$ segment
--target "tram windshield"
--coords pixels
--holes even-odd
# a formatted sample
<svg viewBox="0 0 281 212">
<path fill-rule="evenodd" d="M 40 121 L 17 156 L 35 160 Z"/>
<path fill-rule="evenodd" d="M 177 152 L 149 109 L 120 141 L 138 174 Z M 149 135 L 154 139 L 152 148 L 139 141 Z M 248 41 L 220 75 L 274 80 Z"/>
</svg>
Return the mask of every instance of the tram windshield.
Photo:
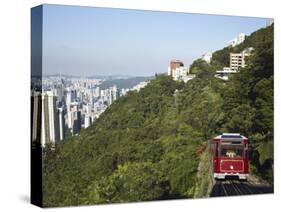
<svg viewBox="0 0 281 212">
<path fill-rule="evenodd" d="M 221 151 L 220 153 L 221 157 L 234 158 L 238 158 L 243 157 L 243 146 L 241 145 L 221 145 Z"/>
</svg>

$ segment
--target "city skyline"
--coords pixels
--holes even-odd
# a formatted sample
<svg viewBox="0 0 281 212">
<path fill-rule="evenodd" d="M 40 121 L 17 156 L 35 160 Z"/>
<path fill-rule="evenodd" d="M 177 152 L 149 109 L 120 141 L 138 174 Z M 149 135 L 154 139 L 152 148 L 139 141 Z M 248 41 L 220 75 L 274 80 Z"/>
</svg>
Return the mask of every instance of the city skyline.
<svg viewBox="0 0 281 212">
<path fill-rule="evenodd" d="M 85 76 L 102 75 L 116 75 L 121 74 L 133 76 L 150 76 L 156 73 L 166 73 L 168 62 L 172 58 L 176 58 L 182 61 L 188 66 L 196 59 L 201 57 L 205 52 L 212 52 L 223 47 L 227 46 L 227 42 L 235 37 L 240 33 L 244 33 L 247 35 L 258 29 L 266 26 L 266 18 L 241 17 L 235 16 L 206 15 L 198 14 L 136 10 L 84 7 L 79 7 L 56 5 L 43 5 L 43 75 L 62 74 Z"/>
<path fill-rule="evenodd" d="M 126 95 L 127 92 L 132 91 L 138 91 L 147 85 L 148 81 L 135 82 L 134 85 L 129 88 L 122 86 L 113 85 L 105 88 L 101 88 L 101 82 L 104 80 L 92 78 L 83 78 L 55 76 L 51 77 L 42 78 L 41 90 L 32 89 L 31 93 L 32 95 L 31 99 L 33 111 L 32 116 L 33 125 L 32 126 L 32 142 L 40 141 L 40 142 L 44 148 L 47 143 L 54 145 L 61 141 L 63 141 L 69 137 L 78 135 L 83 128 L 87 128 L 93 124 L 105 110 L 119 98 Z"/>
</svg>

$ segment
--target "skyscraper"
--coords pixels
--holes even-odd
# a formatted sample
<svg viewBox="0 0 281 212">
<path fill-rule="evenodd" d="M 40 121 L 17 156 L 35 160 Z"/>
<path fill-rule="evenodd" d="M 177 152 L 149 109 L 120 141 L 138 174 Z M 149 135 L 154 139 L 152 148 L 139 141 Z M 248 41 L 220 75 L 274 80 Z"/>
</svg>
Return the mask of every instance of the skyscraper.
<svg viewBox="0 0 281 212">
<path fill-rule="evenodd" d="M 72 135 L 76 135 L 80 132 L 82 123 L 81 111 L 75 111 L 71 114 L 73 115 L 72 126 Z"/>
<path fill-rule="evenodd" d="M 116 85 L 115 84 L 112 88 L 113 101 L 117 100 L 119 96 L 118 90 Z"/>
<path fill-rule="evenodd" d="M 91 124 L 91 117 L 89 115 L 85 115 L 84 120 L 84 128 L 86 128 L 90 126 Z"/>
<path fill-rule="evenodd" d="M 53 95 L 53 92 L 49 91 L 47 91 L 42 93 L 42 113 L 41 140 L 42 145 L 45 146 L 46 143 L 54 143 L 59 140 L 59 125 L 58 114 L 56 110 L 56 96 Z"/>
<path fill-rule="evenodd" d="M 59 140 L 63 140 L 65 137 L 65 118 L 64 120 L 65 111 L 64 107 L 60 107 L 62 108 L 58 108 L 58 112 L 59 124 Z"/>
<path fill-rule="evenodd" d="M 42 114 L 41 116 L 42 102 L 41 93 L 39 92 L 33 91 L 31 94 L 31 132 L 32 142 L 36 142 L 40 143 L 41 135 L 41 120 Z"/>
<path fill-rule="evenodd" d="M 66 99 L 67 111 L 68 109 L 68 108 L 70 105 L 74 100 L 75 96 L 74 91 L 70 90 L 72 91 L 68 91 L 66 95 Z"/>
</svg>

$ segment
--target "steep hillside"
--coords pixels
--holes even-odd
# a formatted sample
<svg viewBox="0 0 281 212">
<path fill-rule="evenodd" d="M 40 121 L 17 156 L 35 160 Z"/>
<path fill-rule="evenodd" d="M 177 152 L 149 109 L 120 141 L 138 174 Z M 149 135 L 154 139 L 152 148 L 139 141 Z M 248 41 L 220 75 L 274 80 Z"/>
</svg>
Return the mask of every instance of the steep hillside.
<svg viewBox="0 0 281 212">
<path fill-rule="evenodd" d="M 274 38 L 273 37 L 273 25 L 270 26 L 265 28 L 262 28 L 254 32 L 248 36 L 246 36 L 245 41 L 242 43 L 234 47 L 226 47 L 217 51 L 213 52 L 212 56 L 211 65 L 214 69 L 219 70 L 223 68 L 224 67 L 229 67 L 230 55 L 231 51 L 233 53 L 239 53 L 245 49 L 246 48 L 250 47 L 257 48 L 260 44 L 266 40 Z M 200 60 L 195 60 L 193 64 L 191 64 L 190 71 L 196 73 L 196 64 L 201 60 L 199 59 Z M 192 69 L 195 68 L 195 70 Z"/>
<path fill-rule="evenodd" d="M 222 108 L 225 114 L 223 128 L 229 131 L 238 131 L 249 137 L 252 150 L 251 161 L 252 166 L 252 171 L 257 174 L 268 180 L 268 182 L 273 183 L 273 162 L 274 120 L 274 65 L 273 61 L 274 57 L 273 26 L 272 26 L 259 30 L 255 33 L 252 34 L 252 39 L 247 41 L 248 42 L 254 40 L 254 52 L 248 59 L 246 68 L 241 69 L 239 74 L 234 75 L 227 84 L 222 94 L 223 99 L 224 99 Z"/>
<path fill-rule="evenodd" d="M 200 157 L 195 152 L 211 133 L 204 130 L 208 128 L 209 121 L 213 123 L 215 115 L 209 112 L 209 107 L 218 107 L 219 97 L 204 79 L 199 78 L 186 85 L 174 81 L 167 76 L 159 76 L 139 92 L 132 92 L 116 101 L 97 121 L 94 125 L 82 131 L 80 135 L 69 139 L 56 147 L 55 152 L 46 148 L 44 164 L 44 206 L 89 204 L 96 203 L 119 202 L 149 200 L 193 197 L 195 189 L 197 168 Z M 174 95 L 176 89 L 185 91 L 183 94 Z"/>
<path fill-rule="evenodd" d="M 196 175 L 199 171 L 202 176 L 208 176 L 208 170 L 201 167 L 208 167 L 208 162 L 205 150 L 206 143 L 212 136 L 226 132 L 239 132 L 249 137 L 252 149 L 251 162 L 253 172 L 273 183 L 272 169 L 273 165 L 273 26 L 262 30 L 263 34 L 255 45 L 255 50 L 248 62 L 248 66 L 235 75 L 226 83 L 214 77 L 214 66 L 202 62 L 198 63 L 197 77 L 185 84 L 174 81 L 167 76 L 159 75 L 139 92 L 130 92 L 112 104 L 92 126 L 82 131 L 79 136 L 72 137 L 57 146 L 54 151 L 47 147 L 44 151 L 43 188 L 44 206 L 62 206 L 83 204 L 142 201 L 207 196 L 208 181 Z M 201 158 L 200 168 L 197 167 Z"/>
<path fill-rule="evenodd" d="M 229 56 L 230 52 L 239 52 L 248 47 L 254 47 L 254 52 L 248 59 L 246 68 L 241 69 L 239 73 L 231 76 L 230 80 L 225 83 L 224 87 L 221 91 L 221 96 L 223 100 L 221 109 L 224 114 L 221 126 L 221 132 L 238 132 L 250 138 L 251 153 L 250 157 L 251 161 L 251 172 L 261 176 L 266 179 L 269 183 L 273 183 L 273 159 L 274 111 L 273 93 L 274 77 L 274 66 L 273 62 L 274 56 L 274 25 L 257 30 L 247 37 L 243 43 L 233 48 L 227 47 L 214 53 L 211 64 L 208 64 L 201 59 L 195 60 L 191 66 L 193 72 L 204 69 L 208 69 L 213 72 L 224 66 L 229 66 Z"/>
</svg>

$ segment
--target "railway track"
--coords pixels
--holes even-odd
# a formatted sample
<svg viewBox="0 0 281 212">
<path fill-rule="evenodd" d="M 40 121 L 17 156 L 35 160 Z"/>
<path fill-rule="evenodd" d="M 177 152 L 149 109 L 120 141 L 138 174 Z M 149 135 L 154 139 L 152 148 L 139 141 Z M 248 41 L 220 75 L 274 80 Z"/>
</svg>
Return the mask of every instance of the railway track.
<svg viewBox="0 0 281 212">
<path fill-rule="evenodd" d="M 231 180 L 217 180 L 211 192 L 211 197 L 222 196 L 230 196 L 243 195 L 262 194 L 273 193 L 273 187 L 269 185 L 264 184 L 250 181 L 245 181 L 233 180 L 229 179 Z"/>
</svg>

